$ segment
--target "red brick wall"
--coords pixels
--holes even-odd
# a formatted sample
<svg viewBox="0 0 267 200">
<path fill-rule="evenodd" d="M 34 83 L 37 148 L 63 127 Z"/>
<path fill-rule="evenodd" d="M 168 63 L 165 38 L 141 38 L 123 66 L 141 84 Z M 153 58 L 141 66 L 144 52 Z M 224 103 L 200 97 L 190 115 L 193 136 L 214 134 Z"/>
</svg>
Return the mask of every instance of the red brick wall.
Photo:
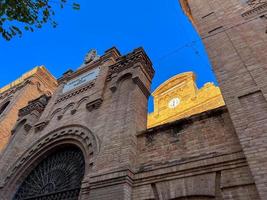
<svg viewBox="0 0 267 200">
<path fill-rule="evenodd" d="M 136 176 L 137 181 L 134 188 L 133 199 L 194 199 L 229 199 L 233 200 L 238 199 L 247 200 L 251 199 L 255 200 L 259 199 L 257 191 L 237 136 L 228 113 L 224 107 L 172 123 L 153 128 L 139 134 L 138 139 L 138 152 L 136 169 L 138 173 Z"/>
<path fill-rule="evenodd" d="M 262 200 L 267 197 L 267 159 L 266 155 L 267 147 L 267 103 L 266 99 L 267 93 L 267 40 L 266 27 L 267 1 L 263 1 L 254 7 L 248 6 L 245 1 L 231 0 L 224 1 L 218 0 L 208 1 L 210 0 L 188 0 L 189 5 L 193 16 L 194 23 L 204 43 L 224 97 L 228 109 L 239 139 L 241 145 L 247 160 Z"/>
</svg>

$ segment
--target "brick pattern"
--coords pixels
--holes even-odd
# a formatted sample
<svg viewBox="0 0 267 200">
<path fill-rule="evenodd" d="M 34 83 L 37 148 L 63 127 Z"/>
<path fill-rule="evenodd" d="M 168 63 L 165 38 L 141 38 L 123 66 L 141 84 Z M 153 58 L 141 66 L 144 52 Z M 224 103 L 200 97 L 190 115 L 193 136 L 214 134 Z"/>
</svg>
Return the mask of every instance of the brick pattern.
<svg viewBox="0 0 267 200">
<path fill-rule="evenodd" d="M 135 177 L 136 181 L 134 187 L 133 199 L 158 199 L 169 199 L 214 199 L 218 200 L 231 199 L 259 199 L 258 193 L 255 186 L 254 181 L 246 162 L 242 149 L 228 113 L 224 107 L 216 109 L 174 122 L 150 129 L 139 134 L 138 137 L 138 146 L 137 173 Z"/>
<path fill-rule="evenodd" d="M 44 72 L 42 67 L 42 70 L 38 69 L 35 74 L 31 76 L 23 82 L 13 87 L 6 91 L 0 95 L 4 97 L 0 101 L 0 106 L 5 102 L 10 101 L 10 103 L 3 113 L 1 114 L 0 119 L 0 153 L 4 149 L 10 138 L 11 132 L 18 118 L 18 111 L 23 107 L 27 106 L 28 102 L 41 96 L 45 94 L 51 94 L 55 89 L 57 85 L 56 80 L 52 78 L 52 76 L 45 71 Z"/>
<path fill-rule="evenodd" d="M 127 56 L 121 56 L 117 49 L 111 48 L 100 59 L 74 72 L 69 71 L 59 79 L 59 85 L 42 112 L 38 114 L 32 108 L 30 115 L 27 108 L 22 109 L 26 115 L 21 115 L 21 120 L 26 118 L 32 123 L 28 131 L 20 129 L 15 132 L 10 141 L 0 160 L 0 197 L 5 200 L 10 200 L 24 179 L 35 166 L 57 148 L 75 145 L 83 151 L 85 162 L 85 175 L 81 185 L 80 199 L 107 200 L 150 200 L 186 199 L 195 200 L 222 200 L 227 199 L 231 200 L 252 198 L 258 200 L 258 194 L 243 151 L 226 108 L 222 107 L 169 123 L 147 129 L 147 102 L 153 71 L 150 61 L 142 49 L 135 50 Z M 98 66 L 102 66 L 98 76 L 94 82 L 94 86 L 82 92 L 56 104 L 57 100 L 62 97 L 62 88 L 66 82 Z M 253 98 L 243 100 L 242 103 L 250 107 L 250 101 L 256 102 L 264 109 L 264 104 L 259 103 L 263 98 L 257 92 Z M 36 88 L 24 87 L 28 92 Z"/>
<path fill-rule="evenodd" d="M 267 49 L 266 18 L 267 10 L 265 5 L 267 1 L 263 1 L 259 4 L 251 6 L 241 1 L 232 0 L 226 1 L 215 0 L 211 2 L 207 0 L 189 0 L 188 3 L 194 23 L 205 45 L 228 109 L 239 139 L 241 145 L 244 152 L 261 198 L 266 200 L 267 192 L 267 159 L 266 155 L 267 145 L 266 133 L 267 115 L 266 108 L 267 104 L 266 100 L 267 72 L 266 68 L 267 58 L 266 47 Z"/>
</svg>

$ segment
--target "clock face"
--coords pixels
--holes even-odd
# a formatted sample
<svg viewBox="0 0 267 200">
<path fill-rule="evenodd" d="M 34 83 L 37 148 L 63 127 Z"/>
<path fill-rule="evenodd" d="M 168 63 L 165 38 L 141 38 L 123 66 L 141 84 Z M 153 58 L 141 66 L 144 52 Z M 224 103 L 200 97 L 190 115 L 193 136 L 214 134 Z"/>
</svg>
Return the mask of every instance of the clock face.
<svg viewBox="0 0 267 200">
<path fill-rule="evenodd" d="M 173 108 L 172 109 L 176 107 L 180 104 L 180 99 L 178 98 L 174 98 L 170 100 L 168 104 L 169 108 Z"/>
</svg>

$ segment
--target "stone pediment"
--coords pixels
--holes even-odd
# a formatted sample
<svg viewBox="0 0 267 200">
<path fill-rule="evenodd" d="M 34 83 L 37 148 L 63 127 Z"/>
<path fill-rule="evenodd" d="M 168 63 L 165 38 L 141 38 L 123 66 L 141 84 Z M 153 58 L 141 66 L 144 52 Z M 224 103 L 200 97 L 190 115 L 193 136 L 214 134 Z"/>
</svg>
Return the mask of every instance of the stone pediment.
<svg viewBox="0 0 267 200">
<path fill-rule="evenodd" d="M 171 89 L 175 86 L 182 85 L 182 84 L 187 82 L 191 80 L 191 81 L 195 81 L 195 76 L 193 72 L 184 72 L 186 73 L 179 74 L 169 79 L 160 85 L 151 95 L 155 97 L 162 93 L 166 92 Z"/>
</svg>

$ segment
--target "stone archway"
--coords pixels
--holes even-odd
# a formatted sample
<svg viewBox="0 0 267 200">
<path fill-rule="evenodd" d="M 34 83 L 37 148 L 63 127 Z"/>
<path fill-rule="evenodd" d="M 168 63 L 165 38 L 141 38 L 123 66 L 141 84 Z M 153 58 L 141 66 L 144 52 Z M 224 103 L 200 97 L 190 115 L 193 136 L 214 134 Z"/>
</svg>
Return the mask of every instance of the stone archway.
<svg viewBox="0 0 267 200">
<path fill-rule="evenodd" d="M 81 186 L 81 183 L 84 175 L 85 167 L 85 162 L 84 157 L 82 152 L 79 148 L 72 146 L 55 150 L 51 153 L 36 166 L 24 180 L 20 186 L 13 199 L 14 200 L 27 200 L 25 199 L 37 200 L 41 199 L 43 200 L 54 199 L 61 200 L 65 199 L 74 200 L 78 200 Z"/>
<path fill-rule="evenodd" d="M 79 125 L 69 125 L 57 129 L 47 134 L 41 138 L 32 145 L 28 149 L 13 165 L 7 172 L 4 182 L 3 192 L 0 194 L 6 199 L 24 199 L 22 198 L 16 198 L 14 195 L 18 193 L 26 179 L 31 176 L 31 173 L 37 173 L 36 171 L 39 166 L 43 162 L 47 162 L 46 159 L 53 159 L 49 157 L 52 156 L 59 151 L 68 150 L 71 146 L 71 149 L 75 148 L 81 150 L 84 160 L 84 176 L 82 180 L 82 188 L 80 192 L 79 191 L 80 196 L 86 195 L 87 187 L 88 179 L 87 174 L 93 170 L 94 166 L 94 162 L 96 158 L 99 151 L 100 146 L 99 139 L 87 128 L 83 126 Z M 68 198 L 71 200 L 77 199 L 76 197 L 74 198 Z M 46 199 L 45 197 L 40 199 Z M 27 199 L 32 199 L 31 197 Z"/>
</svg>

